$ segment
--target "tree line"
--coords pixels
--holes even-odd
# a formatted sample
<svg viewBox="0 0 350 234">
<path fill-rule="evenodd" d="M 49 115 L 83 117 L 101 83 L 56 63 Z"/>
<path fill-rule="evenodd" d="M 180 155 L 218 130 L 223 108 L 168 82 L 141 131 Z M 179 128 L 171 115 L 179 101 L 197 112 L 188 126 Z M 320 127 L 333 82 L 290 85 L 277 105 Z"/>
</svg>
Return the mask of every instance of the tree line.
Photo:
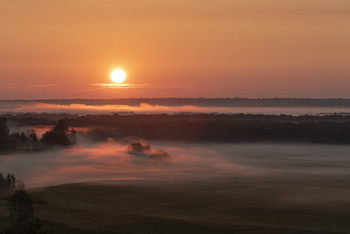
<svg viewBox="0 0 350 234">
<path fill-rule="evenodd" d="M 11 133 L 8 123 L 7 119 L 2 117 L 0 120 L 0 152 L 26 151 L 35 151 L 44 149 L 51 146 L 66 146 L 70 145 L 75 144 L 76 140 L 76 131 L 72 128 L 68 128 L 68 127 L 64 120 L 59 120 L 53 128 L 43 134 L 42 138 L 39 140 L 35 130 L 31 130 L 26 133 L 24 132 L 19 133 L 15 132 Z"/>
</svg>

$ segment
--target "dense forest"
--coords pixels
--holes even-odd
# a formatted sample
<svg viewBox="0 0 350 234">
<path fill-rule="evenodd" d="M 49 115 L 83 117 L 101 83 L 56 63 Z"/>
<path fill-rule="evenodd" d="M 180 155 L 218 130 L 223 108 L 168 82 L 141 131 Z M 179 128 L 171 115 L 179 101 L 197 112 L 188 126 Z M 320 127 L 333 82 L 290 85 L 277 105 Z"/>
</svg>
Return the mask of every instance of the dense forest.
<svg viewBox="0 0 350 234">
<path fill-rule="evenodd" d="M 44 125 L 53 125 L 57 123 L 57 117 L 63 118 L 64 122 L 73 127 L 86 128 L 85 135 L 94 140 L 105 140 L 111 137 L 117 139 L 123 139 L 128 137 L 155 140 L 170 140 L 194 142 L 299 142 L 322 143 L 331 143 L 350 144 L 350 117 L 339 115 L 317 116 L 262 115 L 240 114 L 231 115 L 227 114 L 179 114 L 169 115 L 165 114 L 139 115 L 82 115 L 84 116 L 73 115 L 35 114 L 5 115 L 9 121 L 14 121 L 19 125 L 27 126 Z"/>
</svg>

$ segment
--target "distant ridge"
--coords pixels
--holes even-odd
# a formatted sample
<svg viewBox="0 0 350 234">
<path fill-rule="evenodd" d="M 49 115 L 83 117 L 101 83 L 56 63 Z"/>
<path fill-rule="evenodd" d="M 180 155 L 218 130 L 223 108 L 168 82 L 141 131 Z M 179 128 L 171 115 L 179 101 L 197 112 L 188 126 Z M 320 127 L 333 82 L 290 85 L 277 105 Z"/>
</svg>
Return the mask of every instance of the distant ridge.
<svg viewBox="0 0 350 234">
<path fill-rule="evenodd" d="M 256 99 L 244 98 L 122 98 L 118 99 L 47 99 L 25 100 L 0 100 L 0 104 L 24 104 L 36 102 L 42 103 L 64 105 L 76 104 L 95 105 L 124 105 L 137 106 L 143 103 L 151 105 L 174 106 L 183 106 L 187 105 L 198 106 L 225 107 L 350 107 L 350 99 L 336 98 L 323 99 L 309 98 L 260 98 Z"/>
</svg>

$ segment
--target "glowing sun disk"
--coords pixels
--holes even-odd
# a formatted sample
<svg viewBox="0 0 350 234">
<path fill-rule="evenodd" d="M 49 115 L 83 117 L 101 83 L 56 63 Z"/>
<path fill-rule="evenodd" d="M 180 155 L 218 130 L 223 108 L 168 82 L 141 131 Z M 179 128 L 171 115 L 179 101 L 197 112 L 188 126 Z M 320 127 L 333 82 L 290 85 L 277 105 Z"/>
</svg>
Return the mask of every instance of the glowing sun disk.
<svg viewBox="0 0 350 234">
<path fill-rule="evenodd" d="M 110 75 L 111 79 L 114 83 L 121 83 L 125 80 L 126 76 L 126 73 L 121 69 L 116 69 L 112 71 Z"/>
</svg>

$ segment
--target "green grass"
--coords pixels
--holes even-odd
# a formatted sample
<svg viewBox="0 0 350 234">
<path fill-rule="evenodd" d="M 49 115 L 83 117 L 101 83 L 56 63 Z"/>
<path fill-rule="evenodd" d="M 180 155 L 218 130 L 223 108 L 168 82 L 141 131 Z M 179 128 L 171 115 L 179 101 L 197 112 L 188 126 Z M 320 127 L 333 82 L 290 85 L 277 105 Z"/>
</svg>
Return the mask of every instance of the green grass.
<svg viewBox="0 0 350 234">
<path fill-rule="evenodd" d="M 218 180 L 195 182 L 143 182 L 139 181 L 98 184 L 72 184 L 38 189 L 30 191 L 33 196 L 42 198 L 45 204 L 35 204 L 35 213 L 42 221 L 56 233 L 245 233 L 350 233 L 350 224 L 347 219 L 350 215 L 350 202 L 349 189 L 346 181 L 328 179 L 300 178 L 287 179 L 257 178 L 225 178 Z M 0 201 L 0 219 L 4 220 L 5 202 Z"/>
</svg>

